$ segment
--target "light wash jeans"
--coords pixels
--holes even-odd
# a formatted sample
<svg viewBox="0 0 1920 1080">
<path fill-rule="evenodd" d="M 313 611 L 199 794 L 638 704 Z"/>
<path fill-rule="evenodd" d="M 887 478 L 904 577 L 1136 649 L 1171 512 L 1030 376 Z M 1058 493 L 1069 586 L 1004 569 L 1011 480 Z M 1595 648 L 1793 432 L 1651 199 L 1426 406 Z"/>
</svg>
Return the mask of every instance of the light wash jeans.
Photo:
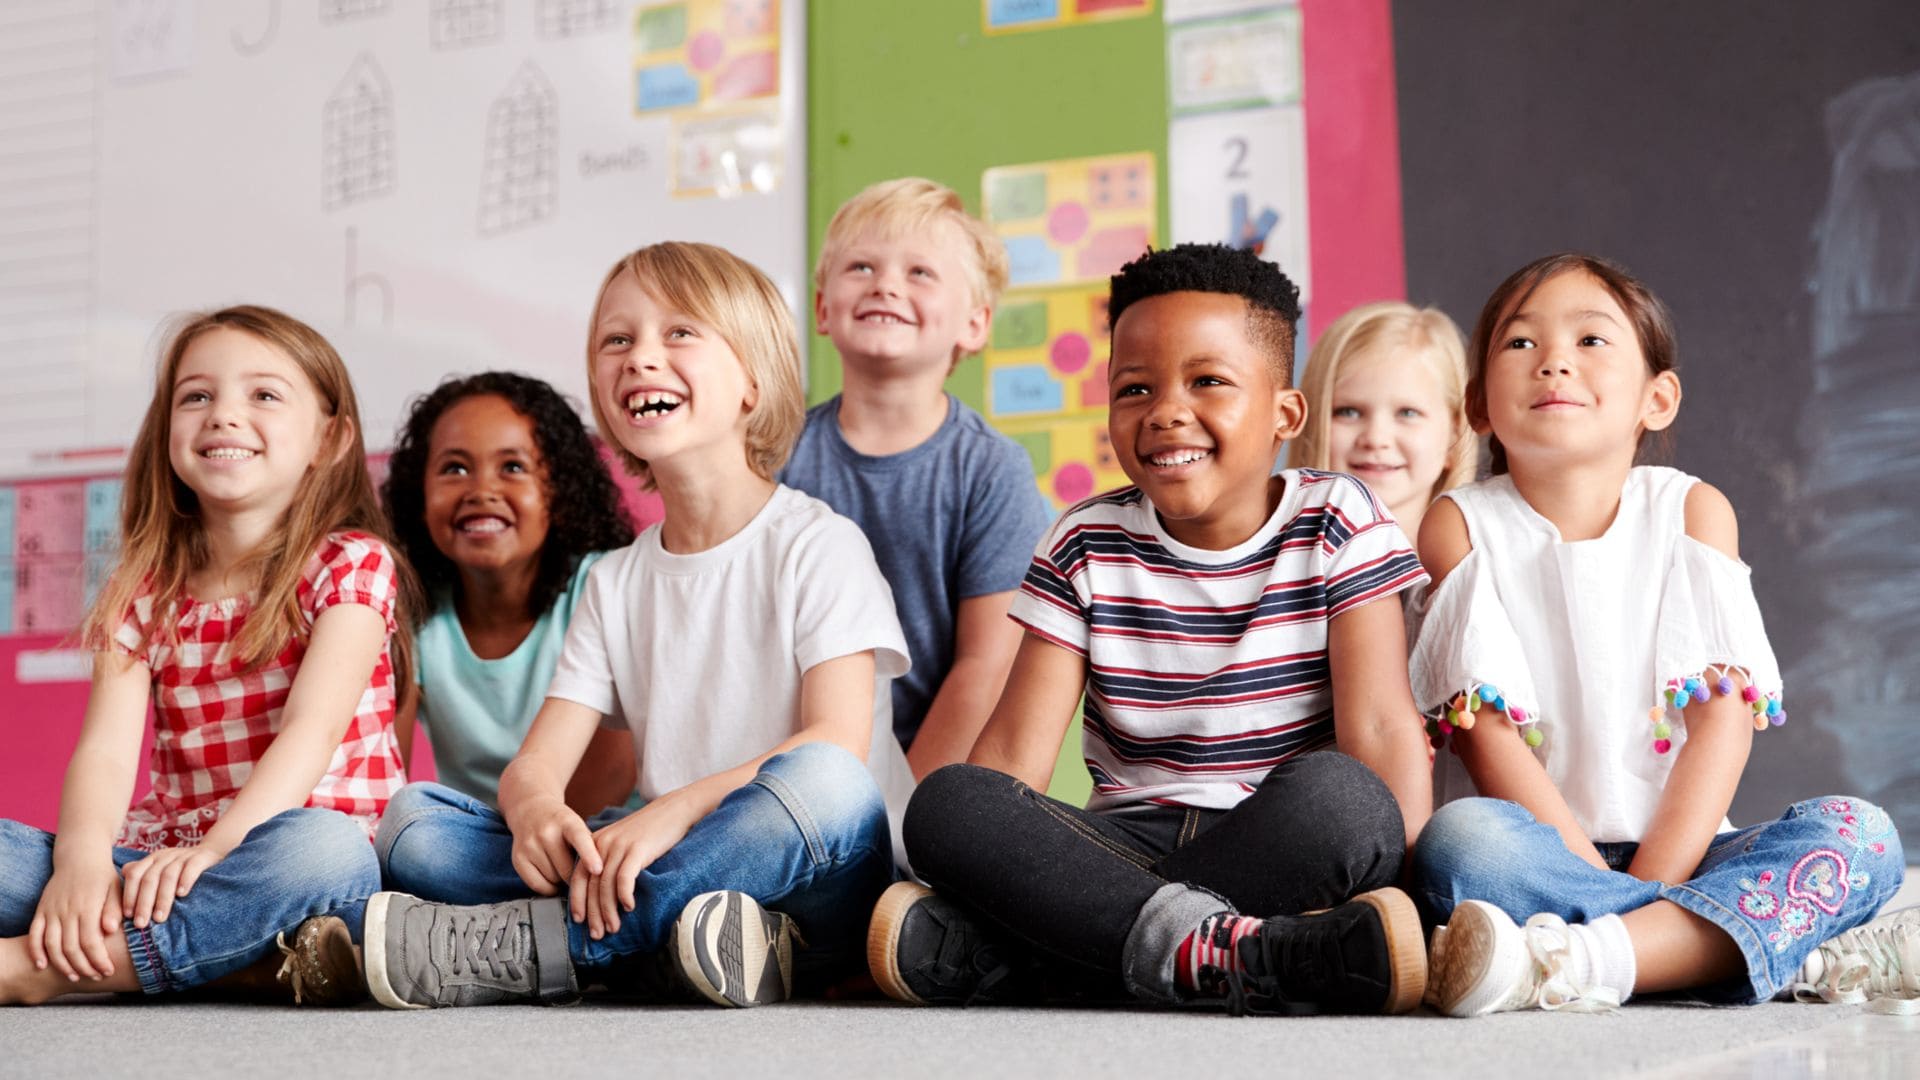
<svg viewBox="0 0 1920 1080">
<path fill-rule="evenodd" d="M 816 741 L 769 759 L 750 782 L 729 794 L 676 845 L 640 872 L 635 885 L 635 910 L 624 915 L 618 932 L 594 941 L 581 924 L 569 922 L 569 947 L 576 968 L 608 968 L 620 959 L 650 955 L 665 947 L 670 929 L 690 899 L 712 890 L 738 890 L 793 919 L 809 947 L 795 952 L 796 971 L 814 985 L 858 969 L 863 964 L 866 925 L 875 901 L 894 878 L 890 832 L 881 795 L 864 763 L 843 748 Z M 483 801 L 430 782 L 405 786 L 390 802 L 374 843 L 388 887 L 431 901 L 460 904 L 491 903 L 533 896 L 511 864 L 512 836 L 501 814 Z M 604 811 L 587 824 L 596 830 L 632 812 L 623 808 Z"/>
<path fill-rule="evenodd" d="M 255 827 L 227 857 L 204 872 L 187 896 L 177 899 L 167 920 L 142 929 L 122 923 L 141 988 L 149 994 L 186 990 L 246 967 L 274 953 L 276 934 L 293 931 L 306 917 L 338 915 L 358 934 L 366 901 L 379 887 L 378 862 L 361 826 L 337 811 L 305 808 L 286 811 Z M 10 820 L 0 820 L 0 937 L 19 937 L 28 931 L 42 892 L 52 877 L 54 834 Z M 115 847 L 111 854 L 117 868 L 143 858 L 147 852 Z"/>
<path fill-rule="evenodd" d="M 1717 835 L 1690 880 L 1676 883 L 1645 882 L 1624 872 L 1638 848 L 1636 843 L 1597 843 L 1612 871 L 1600 870 L 1571 852 L 1556 831 L 1516 803 L 1488 798 L 1462 799 L 1439 807 L 1418 839 L 1414 859 L 1414 898 L 1430 921 L 1444 923 L 1457 903 L 1474 898 L 1499 906 L 1518 922 L 1543 911 L 1577 924 L 1609 914 L 1624 914 L 1663 898 L 1714 924 L 1733 938 L 1746 958 L 1749 977 L 1689 992 L 1694 999 L 1723 1003 L 1763 1003 L 1791 983 L 1805 958 L 1824 940 L 1869 920 L 1902 885 L 1905 867 L 1901 843 L 1887 814 L 1875 805 L 1844 795 L 1797 802 L 1777 820 Z"/>
</svg>

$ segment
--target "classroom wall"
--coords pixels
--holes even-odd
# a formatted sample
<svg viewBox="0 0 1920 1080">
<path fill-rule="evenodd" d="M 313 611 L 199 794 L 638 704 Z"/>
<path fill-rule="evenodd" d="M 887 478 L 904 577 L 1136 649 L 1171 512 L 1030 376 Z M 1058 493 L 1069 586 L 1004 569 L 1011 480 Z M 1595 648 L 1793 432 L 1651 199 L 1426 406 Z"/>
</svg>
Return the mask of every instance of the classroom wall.
<svg viewBox="0 0 1920 1080">
<path fill-rule="evenodd" d="M 1732 814 L 1737 824 L 1773 817 L 1787 801 L 1842 791 L 1881 802 L 1911 838 L 1920 826 L 1920 460 L 1914 422 L 1920 419 L 1920 283 L 1920 7 L 1909 0 L 1856 0 L 1833 4 L 1707 0 L 1602 4 L 1535 0 L 1520 18 L 1509 5 L 1394 2 L 1409 295 L 1470 325 L 1487 293 L 1508 273 L 1541 254 L 1577 247 L 1627 264 L 1673 309 L 1685 400 L 1673 437 L 1672 462 L 1723 489 L 1741 516 L 1741 542 L 1785 677 L 1790 723 L 1759 735 Z"/>
</svg>

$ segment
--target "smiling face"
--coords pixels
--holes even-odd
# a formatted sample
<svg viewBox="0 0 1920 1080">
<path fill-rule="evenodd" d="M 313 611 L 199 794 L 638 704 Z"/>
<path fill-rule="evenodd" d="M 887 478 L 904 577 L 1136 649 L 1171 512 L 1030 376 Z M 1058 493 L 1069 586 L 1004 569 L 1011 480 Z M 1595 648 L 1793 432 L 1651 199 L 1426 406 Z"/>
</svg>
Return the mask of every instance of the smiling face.
<svg viewBox="0 0 1920 1080">
<path fill-rule="evenodd" d="M 546 469 L 530 419 L 516 410 L 506 399 L 494 394 L 480 394 L 456 401 L 435 421 L 429 441 L 424 492 L 424 520 L 433 543 L 464 575 L 534 572 L 549 529 Z"/>
<path fill-rule="evenodd" d="M 870 227 L 855 234 L 834 253 L 815 298 L 816 331 L 830 336 L 844 363 L 888 373 L 947 369 L 958 356 L 977 351 L 985 345 L 991 318 L 990 308 L 976 299 L 967 254 L 967 241 L 959 226 L 950 220 L 934 219 L 928 227 L 894 233 Z"/>
<path fill-rule="evenodd" d="M 1631 465 L 1641 432 L 1666 428 L 1672 421 L 1680 400 L 1679 381 L 1672 371 L 1652 374 L 1631 321 L 1611 292 L 1594 275 L 1571 269 L 1547 279 L 1524 300 L 1490 342 L 1485 369 L 1485 427 L 1498 437 L 1513 465 L 1598 462 Z"/>
<path fill-rule="evenodd" d="M 1280 490 L 1269 478 L 1281 442 L 1299 432 L 1306 409 L 1300 392 L 1277 381 L 1269 355 L 1249 337 L 1248 303 L 1237 295 L 1174 291 L 1137 301 L 1125 309 L 1113 331 L 1109 417 L 1110 442 L 1122 468 L 1153 502 L 1170 537 L 1191 547 L 1216 550 L 1231 548 L 1252 536 L 1272 513 Z"/>
<path fill-rule="evenodd" d="M 620 272 L 607 284 L 598 306 L 592 349 L 593 391 L 610 436 L 658 476 L 667 471 L 724 470 L 724 476 L 745 465 L 747 417 L 758 393 L 740 359 L 716 328 L 670 306 L 647 289 L 632 272 Z"/>
<path fill-rule="evenodd" d="M 1326 437 L 1330 469 L 1361 477 L 1404 525 L 1417 522 L 1446 466 L 1456 433 L 1444 389 L 1427 359 L 1404 347 L 1351 356 L 1341 365 L 1330 400 Z"/>
<path fill-rule="evenodd" d="M 243 331 L 221 326 L 198 335 L 187 346 L 174 370 L 168 430 L 168 456 L 174 472 L 199 498 L 203 511 L 285 513 L 305 473 L 321 458 L 333 426 L 311 381 L 283 351 Z"/>
</svg>

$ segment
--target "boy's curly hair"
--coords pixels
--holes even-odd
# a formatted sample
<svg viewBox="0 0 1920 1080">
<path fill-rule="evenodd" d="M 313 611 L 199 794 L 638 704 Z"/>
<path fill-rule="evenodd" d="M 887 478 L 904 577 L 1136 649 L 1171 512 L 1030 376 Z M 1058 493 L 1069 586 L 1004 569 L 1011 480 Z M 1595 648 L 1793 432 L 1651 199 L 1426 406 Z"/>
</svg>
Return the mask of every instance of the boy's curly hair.
<svg viewBox="0 0 1920 1080">
<path fill-rule="evenodd" d="M 430 604 L 443 588 L 459 589 L 459 571 L 435 544 L 424 521 L 424 485 L 433 427 L 444 413 L 460 400 L 483 395 L 500 396 L 530 422 L 542 460 L 549 526 L 529 600 L 530 614 L 544 612 L 562 591 L 582 554 L 626 546 L 636 536 L 621 495 L 574 407 L 546 381 L 517 373 L 496 371 L 445 379 L 431 392 L 414 399 L 390 457 L 388 475 L 381 488 L 381 498 L 399 542 L 428 592 Z"/>
<path fill-rule="evenodd" d="M 1300 316 L 1299 289 L 1276 265 L 1247 250 L 1224 245 L 1187 243 L 1149 252 L 1123 266 L 1110 280 L 1109 330 L 1116 326 L 1122 313 L 1133 303 L 1168 293 L 1187 291 L 1239 296 L 1248 303 L 1248 339 L 1266 352 L 1277 381 L 1291 386 L 1296 324 Z"/>
</svg>

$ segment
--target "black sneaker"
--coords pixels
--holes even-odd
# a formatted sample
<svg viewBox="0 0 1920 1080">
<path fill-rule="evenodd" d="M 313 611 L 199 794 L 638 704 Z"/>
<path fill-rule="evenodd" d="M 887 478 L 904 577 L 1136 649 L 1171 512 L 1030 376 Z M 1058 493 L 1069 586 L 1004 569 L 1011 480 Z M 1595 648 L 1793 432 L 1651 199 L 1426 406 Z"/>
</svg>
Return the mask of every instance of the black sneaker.
<svg viewBox="0 0 1920 1080">
<path fill-rule="evenodd" d="M 1201 980 L 1225 997 L 1230 1013 L 1279 1015 L 1402 1013 L 1419 1006 L 1426 987 L 1427 967 L 1420 922 L 1412 900 L 1396 887 L 1365 893 L 1331 910 L 1307 915 L 1270 917 L 1239 941 L 1240 972 L 1224 972 L 1211 967 L 1201 969 Z M 1230 941 L 1230 928 L 1216 931 L 1216 944 L 1225 947 Z"/>
<path fill-rule="evenodd" d="M 365 957 L 368 988 L 380 1005 L 400 1009 L 530 1002 L 559 1003 L 575 1000 L 579 994 L 568 949 L 566 899 L 535 899 L 469 906 L 428 903 L 402 893 L 380 892 L 369 901 L 365 921 Z"/>
<path fill-rule="evenodd" d="M 1024 968 L 978 924 L 948 900 L 914 882 L 898 882 L 885 891 L 876 905 L 869 927 L 867 955 L 871 974 L 881 990 L 891 998 L 915 1005 L 1007 1003 L 1033 999 Z"/>
</svg>

